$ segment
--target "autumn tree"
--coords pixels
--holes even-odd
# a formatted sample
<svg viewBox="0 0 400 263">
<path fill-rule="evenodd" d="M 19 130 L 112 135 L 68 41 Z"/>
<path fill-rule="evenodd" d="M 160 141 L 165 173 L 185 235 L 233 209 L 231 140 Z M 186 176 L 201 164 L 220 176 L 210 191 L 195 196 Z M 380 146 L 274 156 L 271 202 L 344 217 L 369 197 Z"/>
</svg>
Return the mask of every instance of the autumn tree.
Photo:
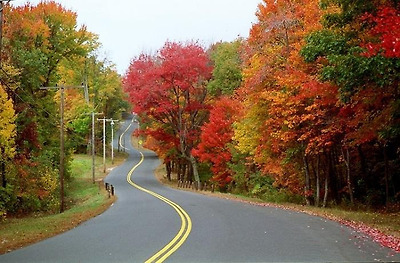
<svg viewBox="0 0 400 263">
<path fill-rule="evenodd" d="M 311 34 L 307 38 L 307 45 L 303 48 L 302 54 L 308 62 L 323 61 L 319 73 L 323 81 L 328 81 L 338 86 L 340 99 L 338 103 L 342 108 L 339 114 L 337 123 L 342 122 L 345 134 L 341 144 L 344 149 L 336 149 L 335 152 L 341 152 L 345 161 L 349 188 L 351 181 L 350 174 L 358 173 L 363 184 L 355 188 L 357 197 L 367 202 L 382 200 L 380 193 L 384 192 L 386 203 L 389 203 L 390 196 L 395 196 L 395 186 L 391 191 L 389 184 L 397 185 L 395 170 L 399 162 L 398 158 L 395 153 L 398 148 L 398 99 L 399 73 L 397 48 L 399 31 L 395 25 L 398 21 L 399 7 L 397 1 L 371 1 L 367 3 L 363 1 L 350 2 L 346 1 L 323 1 L 323 6 L 327 11 L 324 20 L 324 28 Z M 358 159 L 360 168 L 350 167 L 350 159 Z"/>
<path fill-rule="evenodd" d="M 212 74 L 212 78 L 209 83 L 207 87 L 211 94 L 215 96 L 222 95 L 232 95 L 237 88 L 241 85 L 242 79 L 241 65 L 242 63 L 240 55 L 240 50 L 243 40 L 239 39 L 232 42 L 222 42 L 214 44 L 208 51 L 210 58 L 214 66 Z"/>
<path fill-rule="evenodd" d="M 129 93 L 131 101 L 134 106 L 134 111 L 143 117 L 145 115 L 152 120 L 162 125 L 162 131 L 166 137 L 174 136 L 177 140 L 177 150 L 182 158 L 190 163 L 196 183 L 200 183 L 196 160 L 192 154 L 192 149 L 197 145 L 200 131 L 199 128 L 205 120 L 207 114 L 206 94 L 207 96 L 206 84 L 211 76 L 211 69 L 209 59 L 204 49 L 199 45 L 193 42 L 184 44 L 180 43 L 167 42 L 161 50 L 154 57 L 144 54 L 133 60 L 128 70 L 124 79 L 124 84 L 125 90 Z M 149 132 L 154 132 L 153 127 L 149 127 Z"/>
<path fill-rule="evenodd" d="M 230 150 L 230 144 L 232 143 L 233 131 L 233 123 L 239 110 L 239 106 L 237 102 L 232 99 L 225 97 L 220 97 L 213 105 L 210 111 L 210 116 L 208 122 L 203 125 L 201 129 L 202 131 L 199 145 L 191 151 L 195 157 L 198 157 L 201 162 L 206 162 L 211 164 L 211 171 L 213 172 L 213 176 L 212 180 L 218 183 L 222 188 L 232 181 L 232 172 L 228 164 L 232 161 L 232 156 Z"/>
<path fill-rule="evenodd" d="M 321 26 L 318 22 L 321 15 L 317 1 L 265 1 L 259 4 L 257 14 L 258 22 L 252 26 L 247 44 L 242 52 L 244 57 L 243 84 L 238 93 L 242 101 L 244 110 L 243 117 L 235 125 L 235 133 L 234 138 L 237 143 L 237 149 L 242 153 L 247 155 L 247 162 L 252 168 L 248 170 L 255 174 L 258 170 L 261 175 L 273 178 L 275 188 L 289 189 L 294 193 L 303 193 L 306 197 L 310 194 L 309 175 L 305 167 L 306 153 L 306 145 L 298 140 L 303 132 L 312 128 L 301 123 L 310 101 L 299 99 L 298 95 L 305 90 L 309 83 L 315 81 L 315 73 L 306 66 L 299 53 L 306 35 Z M 302 190 L 304 184 L 306 189 Z"/>
<path fill-rule="evenodd" d="M 5 12 L 6 22 L 4 30 L 7 41 L 5 47 L 7 57 L 14 67 L 21 70 L 21 74 L 15 79 L 20 83 L 20 87 L 16 91 L 16 110 L 18 114 L 17 123 L 18 128 L 17 141 L 20 154 L 27 155 L 31 152 L 39 155 L 43 144 L 47 144 L 46 148 L 57 147 L 58 143 L 57 128 L 57 116 L 58 106 L 54 98 L 54 92 L 40 90 L 41 86 L 56 85 L 61 78 L 58 70 L 61 63 L 66 60 L 72 60 L 80 56 L 86 56 L 92 49 L 90 44 L 94 36 L 87 31 L 85 27 L 77 28 L 76 16 L 74 12 L 65 9 L 59 4 L 51 1 L 40 3 L 35 6 L 28 4 L 18 7 L 8 7 Z M 71 84 L 81 84 L 81 81 Z M 55 157 L 54 162 L 58 162 Z"/>
<path fill-rule="evenodd" d="M 15 138 L 16 132 L 15 119 L 16 117 L 11 98 L 10 99 L 1 85 L 0 88 L 0 104 L 1 108 L 0 112 L 2 121 L 0 125 L 0 135 L 1 161 L 1 165 L 3 166 L 6 161 L 10 161 L 13 157 L 15 153 Z M 4 167 L 1 166 L 2 180 L 2 186 L 5 187 L 6 183 Z"/>
<path fill-rule="evenodd" d="M 40 90 L 41 86 L 54 86 L 62 82 L 73 81 L 71 71 L 66 69 L 68 63 L 75 62 L 82 70 L 82 64 L 76 63 L 81 59 L 86 57 L 98 47 L 97 38 L 94 34 L 88 32 L 84 26 L 78 27 L 76 19 L 76 13 L 66 9 L 54 1 L 47 1 L 36 5 L 26 4 L 22 6 L 14 7 L 7 5 L 4 11 L 5 20 L 4 31 L 4 49 L 1 76 L 2 82 L 7 83 L 7 93 L 12 97 L 17 117 L 15 121 L 16 127 L 16 149 L 13 164 L 7 171 L 9 180 L 7 195 L 8 201 L 7 212 L 25 212 L 40 210 L 52 210 L 58 206 L 56 197 L 58 180 L 59 144 L 59 110 L 59 98 L 56 91 Z M 78 86 L 83 82 L 82 78 L 75 83 L 65 83 Z M 67 156 L 71 153 L 70 148 L 67 147 Z M 115 82 L 119 82 L 119 78 L 115 78 Z M 16 69 L 16 73 L 9 69 Z M 17 88 L 10 88 L 13 84 Z M 10 64 L 10 68 L 4 66 Z"/>
<path fill-rule="evenodd" d="M 61 62 L 58 71 L 60 76 L 62 77 L 61 81 L 67 83 L 83 83 L 88 89 L 88 98 L 85 98 L 84 89 L 69 89 L 65 91 L 66 94 L 65 99 L 66 103 L 65 108 L 65 119 L 67 124 L 68 144 L 77 152 L 85 152 L 91 148 L 91 117 L 89 113 L 93 111 L 101 112 L 108 118 L 117 119 L 121 119 L 122 112 L 129 111 L 129 106 L 126 95 L 123 91 L 122 86 L 121 78 L 115 69 L 114 65 L 107 61 L 98 59 L 95 52 L 91 52 L 87 57 L 76 57 L 72 60 L 65 60 Z M 97 133 L 95 138 L 102 138 L 102 133 L 101 129 L 96 129 Z M 107 135 L 111 131 L 107 129 Z M 101 143 L 96 144 L 100 147 Z M 105 137 L 110 139 L 110 136 Z"/>
<path fill-rule="evenodd" d="M 0 172 L 1 176 L 0 193 L 1 198 L 0 205 L 0 219 L 6 212 L 7 198 L 7 184 L 6 169 L 9 165 L 15 154 L 15 135 L 16 131 L 15 122 L 15 112 L 13 108 L 13 104 L 11 98 L 10 99 L 1 85 L 0 88 L 0 117 L 1 121 L 0 126 Z"/>
</svg>

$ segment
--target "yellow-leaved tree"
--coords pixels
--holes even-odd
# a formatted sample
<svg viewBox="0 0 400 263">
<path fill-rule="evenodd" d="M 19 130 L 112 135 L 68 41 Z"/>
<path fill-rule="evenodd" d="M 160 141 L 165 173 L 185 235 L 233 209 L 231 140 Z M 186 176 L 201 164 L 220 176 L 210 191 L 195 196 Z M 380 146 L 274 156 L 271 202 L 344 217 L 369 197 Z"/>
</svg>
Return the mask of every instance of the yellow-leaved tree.
<svg viewBox="0 0 400 263">
<path fill-rule="evenodd" d="M 5 213 L 5 206 L 7 199 L 7 179 L 6 168 L 11 159 L 14 157 L 15 151 L 15 141 L 16 129 L 15 120 L 16 116 L 13 107 L 12 99 L 8 95 L 4 89 L 2 85 L 0 85 L 0 171 L 1 175 L 0 196 L 0 219 Z"/>
</svg>

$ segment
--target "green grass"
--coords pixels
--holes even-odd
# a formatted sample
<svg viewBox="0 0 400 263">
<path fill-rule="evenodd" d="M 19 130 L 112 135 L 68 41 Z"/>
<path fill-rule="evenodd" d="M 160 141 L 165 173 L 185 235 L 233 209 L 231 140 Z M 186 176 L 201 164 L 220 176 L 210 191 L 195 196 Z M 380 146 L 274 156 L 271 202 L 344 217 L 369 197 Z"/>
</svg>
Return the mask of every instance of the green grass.
<svg viewBox="0 0 400 263">
<path fill-rule="evenodd" d="M 44 213 L 30 215 L 22 218 L 9 218 L 0 223 L 0 254 L 2 254 L 66 231 L 75 227 L 81 223 L 103 212 L 115 201 L 114 197 L 110 198 L 104 188 L 103 183 L 99 181 L 93 184 L 91 167 L 92 165 L 92 160 L 91 156 L 83 155 L 75 155 L 71 167 L 72 180 L 66 184 L 66 209 L 64 213 L 60 214 L 42 214 Z M 104 178 L 102 158 L 97 156 L 96 161 L 96 180 Z M 114 166 L 122 163 L 126 155 L 120 154 L 116 156 Z M 107 161 L 106 166 L 111 167 L 111 161 Z"/>
</svg>

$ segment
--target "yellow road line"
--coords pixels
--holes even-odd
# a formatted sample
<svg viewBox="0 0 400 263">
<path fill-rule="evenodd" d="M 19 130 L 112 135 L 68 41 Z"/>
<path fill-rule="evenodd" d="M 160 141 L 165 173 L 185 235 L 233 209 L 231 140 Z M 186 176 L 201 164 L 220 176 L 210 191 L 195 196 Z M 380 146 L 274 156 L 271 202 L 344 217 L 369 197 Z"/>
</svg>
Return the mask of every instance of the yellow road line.
<svg viewBox="0 0 400 263">
<path fill-rule="evenodd" d="M 131 180 L 131 177 L 136 168 L 140 166 L 144 160 L 144 156 L 142 152 L 139 151 L 141 158 L 138 164 L 137 164 L 131 169 L 127 175 L 127 182 L 134 187 L 155 197 L 161 200 L 171 206 L 177 213 L 181 219 L 181 228 L 173 239 L 159 251 L 149 259 L 145 261 L 146 263 L 155 262 L 162 262 L 166 260 L 169 256 L 179 249 L 181 245 L 185 242 L 189 235 L 191 231 L 192 227 L 192 223 L 190 217 L 184 209 L 177 204 L 163 196 L 142 187 L 138 185 Z M 126 132 L 130 126 L 124 131 L 123 136 Z"/>
</svg>

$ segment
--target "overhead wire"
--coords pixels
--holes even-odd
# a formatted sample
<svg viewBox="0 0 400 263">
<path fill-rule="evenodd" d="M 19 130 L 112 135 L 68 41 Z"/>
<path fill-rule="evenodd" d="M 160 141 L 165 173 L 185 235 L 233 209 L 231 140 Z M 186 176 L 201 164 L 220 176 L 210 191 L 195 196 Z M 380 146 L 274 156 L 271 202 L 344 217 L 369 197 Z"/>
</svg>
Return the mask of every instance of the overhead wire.
<svg viewBox="0 0 400 263">
<path fill-rule="evenodd" d="M 12 88 L 10 86 L 3 78 L 0 78 L 0 83 L 1 81 L 2 85 L 6 86 L 8 90 L 14 94 L 17 98 L 29 106 L 33 108 L 36 108 L 36 106 L 34 102 L 29 102 L 25 99 L 23 98 Z M 0 67 L 1 71 L 5 74 L 8 79 L 11 82 L 17 86 L 19 86 L 19 82 L 18 84 L 5 70 L 1 65 Z M 45 108 L 40 109 L 50 117 L 52 117 L 56 120 L 57 116 L 55 116 L 47 111 Z M 52 126 L 58 128 L 58 126 L 52 122 L 48 121 L 46 118 L 43 120 Z M 26 94 L 26 98 L 30 98 L 26 91 L 22 89 L 19 89 Z"/>
</svg>

